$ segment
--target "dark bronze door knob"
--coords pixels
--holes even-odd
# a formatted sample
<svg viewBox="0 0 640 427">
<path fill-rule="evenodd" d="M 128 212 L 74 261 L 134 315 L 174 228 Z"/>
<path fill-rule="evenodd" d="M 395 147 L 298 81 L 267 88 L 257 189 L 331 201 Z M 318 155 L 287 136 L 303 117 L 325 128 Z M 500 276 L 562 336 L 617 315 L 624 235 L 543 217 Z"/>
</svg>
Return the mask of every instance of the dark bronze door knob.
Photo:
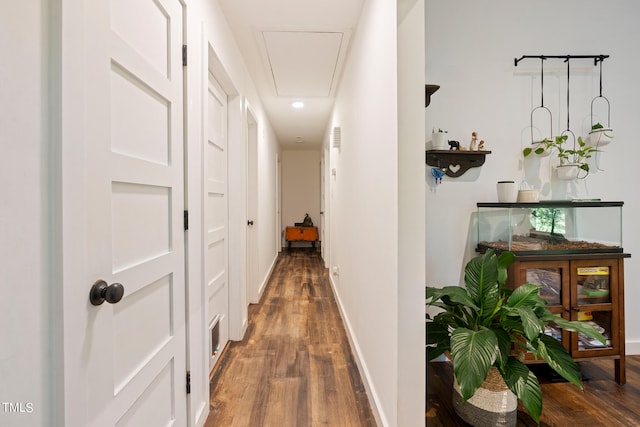
<svg viewBox="0 0 640 427">
<path fill-rule="evenodd" d="M 100 305 L 106 301 L 109 303 L 114 304 L 120 301 L 124 294 L 124 288 L 122 284 L 116 283 L 109 285 L 103 280 L 98 280 L 93 285 L 90 292 L 90 301 L 92 305 Z"/>
</svg>

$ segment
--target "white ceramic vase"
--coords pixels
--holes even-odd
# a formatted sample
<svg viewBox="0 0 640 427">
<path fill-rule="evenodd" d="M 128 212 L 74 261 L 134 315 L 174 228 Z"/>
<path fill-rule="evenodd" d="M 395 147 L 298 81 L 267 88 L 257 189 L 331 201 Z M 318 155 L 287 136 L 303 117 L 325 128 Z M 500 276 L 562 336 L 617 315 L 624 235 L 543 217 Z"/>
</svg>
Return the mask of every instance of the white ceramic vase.
<svg viewBox="0 0 640 427">
<path fill-rule="evenodd" d="M 517 201 L 518 189 L 517 184 L 513 181 L 498 181 L 497 186 L 497 194 L 499 203 L 513 203 Z"/>
<path fill-rule="evenodd" d="M 432 135 L 432 145 L 433 149 L 438 150 L 444 150 L 448 149 L 446 135 L 446 133 L 442 132 L 434 132 Z"/>
</svg>

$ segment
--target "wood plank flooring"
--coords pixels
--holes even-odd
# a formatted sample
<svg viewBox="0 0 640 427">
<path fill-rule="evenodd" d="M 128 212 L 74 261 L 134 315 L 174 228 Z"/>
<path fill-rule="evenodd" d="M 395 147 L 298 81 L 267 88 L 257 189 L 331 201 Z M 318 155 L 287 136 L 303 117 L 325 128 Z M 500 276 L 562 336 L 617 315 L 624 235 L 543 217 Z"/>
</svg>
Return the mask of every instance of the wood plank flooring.
<svg viewBox="0 0 640 427">
<path fill-rule="evenodd" d="M 584 393 L 570 383 L 547 381 L 543 375 L 539 375 L 543 396 L 543 410 L 540 426 L 576 427 L 583 426 L 595 427 L 600 426 L 640 426 L 640 356 L 627 356 L 627 383 L 621 386 L 614 381 L 613 360 L 602 360 L 579 362 L 584 379 Z M 451 405 L 451 395 L 453 376 L 451 364 L 444 362 L 428 363 L 427 372 L 427 393 L 426 425 L 431 427 L 468 426 L 455 413 Z M 517 426 L 536 426 L 526 413 L 522 406 L 519 406 Z"/>
<path fill-rule="evenodd" d="M 243 341 L 229 343 L 213 373 L 211 384 L 210 414 L 204 427 L 231 426 L 269 427 L 306 426 L 376 426 L 375 422 L 324 267 L 318 251 L 307 249 L 294 249 L 281 253 L 260 303 L 249 307 L 249 325 Z"/>
</svg>

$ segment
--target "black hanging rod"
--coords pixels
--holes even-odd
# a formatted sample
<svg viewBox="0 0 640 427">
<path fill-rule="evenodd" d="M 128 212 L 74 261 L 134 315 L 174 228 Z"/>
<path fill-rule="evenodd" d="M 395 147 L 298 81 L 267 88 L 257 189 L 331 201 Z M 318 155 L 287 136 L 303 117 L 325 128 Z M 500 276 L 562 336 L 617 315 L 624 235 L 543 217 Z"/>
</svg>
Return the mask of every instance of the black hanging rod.
<svg viewBox="0 0 640 427">
<path fill-rule="evenodd" d="M 604 59 L 609 58 L 609 55 L 524 55 L 519 58 L 514 58 L 514 65 L 517 66 L 520 61 L 524 59 L 530 58 L 534 58 L 543 60 L 550 59 L 563 59 L 567 62 L 572 59 L 594 59 L 594 66 L 598 64 L 598 62 L 604 61 Z"/>
</svg>

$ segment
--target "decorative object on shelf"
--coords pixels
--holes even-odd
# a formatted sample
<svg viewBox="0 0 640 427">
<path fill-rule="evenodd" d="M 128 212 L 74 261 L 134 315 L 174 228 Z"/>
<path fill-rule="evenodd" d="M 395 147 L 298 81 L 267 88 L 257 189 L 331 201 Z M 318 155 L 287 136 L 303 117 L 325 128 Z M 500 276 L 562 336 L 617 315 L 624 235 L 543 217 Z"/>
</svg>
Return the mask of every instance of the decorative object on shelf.
<svg viewBox="0 0 640 427">
<path fill-rule="evenodd" d="M 491 153 L 491 151 L 477 151 L 473 152 L 460 150 L 451 148 L 451 150 L 426 150 L 426 162 L 429 166 L 433 166 L 446 169 L 445 174 L 450 177 L 458 177 L 462 175 L 468 170 L 473 167 L 478 167 L 484 164 L 486 155 Z"/>
<path fill-rule="evenodd" d="M 471 151 L 477 151 L 478 149 L 478 145 L 477 132 L 473 131 L 469 147 L 470 152 Z"/>
<path fill-rule="evenodd" d="M 442 150 L 447 149 L 447 141 L 446 137 L 447 131 L 439 128 L 438 131 L 433 130 L 432 133 L 432 148 L 438 150 Z"/>
<path fill-rule="evenodd" d="M 485 142 L 484 140 L 480 140 L 479 144 L 478 145 L 478 151 L 485 151 Z"/>
<path fill-rule="evenodd" d="M 306 226 L 309 227 L 313 226 L 313 222 L 309 214 L 305 212 L 305 216 L 302 223 L 302 226 Z"/>
<path fill-rule="evenodd" d="M 493 405 L 485 400 L 495 397 L 495 393 L 487 393 L 481 387 L 488 378 L 491 367 L 495 368 L 508 387 L 522 403 L 533 420 L 539 424 L 542 408 L 542 394 L 537 378 L 522 361 L 525 353 L 531 352 L 548 363 L 552 368 L 566 379 L 582 389 L 580 369 L 560 342 L 544 333 L 546 324 L 553 323 L 558 328 L 578 332 L 604 343 L 606 338 L 586 322 L 570 321 L 551 313 L 546 307 L 546 301 L 539 296 L 540 286 L 532 284 L 524 284 L 512 291 L 504 287 L 507 280 L 507 268 L 516 258 L 512 252 L 505 251 L 498 255 L 491 249 L 467 262 L 464 275 L 465 286 L 447 286 L 443 288 L 426 287 L 426 306 L 438 307 L 443 310 L 427 322 L 427 360 L 432 360 L 446 352 L 450 352 L 460 397 L 453 400 L 461 403 L 454 406 L 459 415 L 473 425 L 516 425 L 517 409 L 513 404 L 502 413 L 489 412 L 482 409 Z M 471 398 L 477 395 L 482 401 L 482 406 L 472 402 Z M 487 416 L 488 420 L 478 420 L 475 416 Z M 501 402 L 504 398 L 500 393 L 497 399 Z"/>
<path fill-rule="evenodd" d="M 460 150 L 460 145 L 459 141 L 451 140 L 453 141 L 448 141 L 448 143 L 450 147 L 449 149 L 452 150 Z"/>
<path fill-rule="evenodd" d="M 516 202 L 518 194 L 518 187 L 515 181 L 497 181 L 497 195 L 499 203 L 511 203 Z"/>
<path fill-rule="evenodd" d="M 517 196 L 517 203 L 537 203 L 539 200 L 539 190 L 535 189 L 523 189 L 518 191 Z"/>
<path fill-rule="evenodd" d="M 440 87 L 439 85 L 429 84 L 425 84 L 425 108 L 429 106 L 430 104 L 431 99 L 431 95 L 437 91 Z"/>
<path fill-rule="evenodd" d="M 431 171 L 432 175 L 435 179 L 435 183 L 438 184 L 442 183 L 442 178 L 445 174 L 446 170 L 446 168 L 442 168 L 432 167 Z"/>
</svg>

